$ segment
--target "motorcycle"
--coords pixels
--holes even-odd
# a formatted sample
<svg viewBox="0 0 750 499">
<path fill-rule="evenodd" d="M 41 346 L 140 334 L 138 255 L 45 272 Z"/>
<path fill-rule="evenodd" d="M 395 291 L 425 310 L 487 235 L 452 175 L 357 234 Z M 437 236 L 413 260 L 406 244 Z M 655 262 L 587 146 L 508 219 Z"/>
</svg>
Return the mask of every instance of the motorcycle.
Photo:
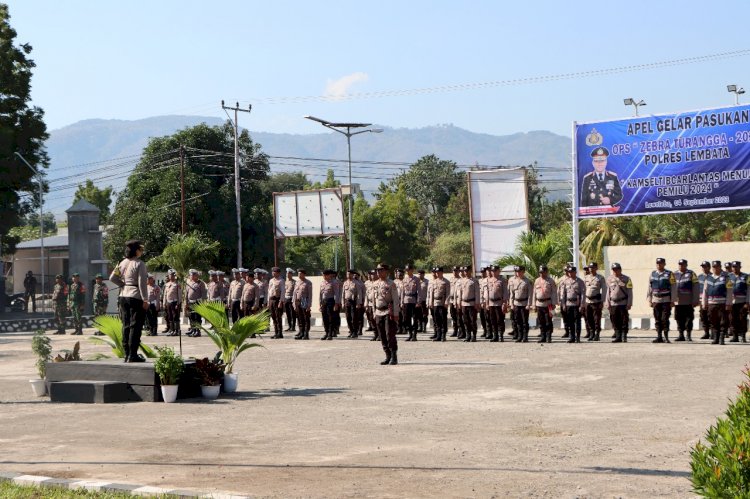
<svg viewBox="0 0 750 499">
<path fill-rule="evenodd" d="M 10 308 L 14 312 L 22 312 L 26 310 L 26 301 L 24 298 L 24 293 L 17 293 L 9 296 L 6 292 L 5 299 L 6 306 Z"/>
</svg>

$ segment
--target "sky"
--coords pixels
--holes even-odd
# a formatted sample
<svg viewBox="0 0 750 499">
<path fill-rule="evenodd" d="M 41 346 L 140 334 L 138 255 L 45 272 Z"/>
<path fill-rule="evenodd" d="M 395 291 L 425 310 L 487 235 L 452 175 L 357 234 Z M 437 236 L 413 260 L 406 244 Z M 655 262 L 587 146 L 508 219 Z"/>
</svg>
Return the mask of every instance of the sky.
<svg viewBox="0 0 750 499">
<path fill-rule="evenodd" d="M 392 127 L 414 128 L 449 123 L 475 132 L 502 135 L 541 129 L 571 136 L 571 123 L 629 117 L 633 110 L 622 105 L 625 96 L 647 101 L 640 113 L 663 113 L 731 105 L 734 97 L 726 92 L 727 83 L 750 87 L 750 55 L 608 75 L 501 85 L 471 85 L 641 65 L 750 49 L 747 33 L 750 1 L 732 0 L 716 3 L 701 1 L 546 1 L 528 2 L 413 0 L 368 2 L 330 1 L 131 0 L 126 2 L 90 0 L 9 0 L 11 23 L 18 33 L 17 43 L 31 43 L 36 67 L 33 79 L 33 103 L 43 108 L 49 130 L 92 118 L 133 120 L 157 115 L 178 114 L 224 117 L 219 101 L 253 107 L 252 114 L 240 116 L 240 125 L 256 131 L 287 133 L 321 133 L 321 126 L 302 117 L 309 114 L 333 121 L 364 121 Z M 418 92 L 412 90 L 459 85 L 461 90 Z M 370 98 L 346 98 L 351 94 L 370 94 Z"/>
</svg>

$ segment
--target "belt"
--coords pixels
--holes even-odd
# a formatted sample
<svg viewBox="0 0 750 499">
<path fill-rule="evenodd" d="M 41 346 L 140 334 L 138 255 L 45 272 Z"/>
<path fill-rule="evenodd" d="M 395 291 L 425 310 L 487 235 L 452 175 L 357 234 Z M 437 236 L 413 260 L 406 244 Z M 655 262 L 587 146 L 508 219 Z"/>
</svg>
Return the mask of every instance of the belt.
<svg viewBox="0 0 750 499">
<path fill-rule="evenodd" d="M 194 304 L 198 302 L 198 300 L 188 300 L 188 304 Z"/>
<path fill-rule="evenodd" d="M 576 302 L 567 301 L 567 305 L 570 306 L 578 306 L 579 304 L 576 300 Z"/>
<path fill-rule="evenodd" d="M 552 299 L 550 298 L 537 298 L 537 301 L 544 302 L 550 301 Z"/>
<path fill-rule="evenodd" d="M 418 295 L 418 293 L 408 293 L 404 296 L 415 297 L 419 296 Z"/>
<path fill-rule="evenodd" d="M 652 293 L 656 296 L 667 296 L 671 295 L 671 292 L 669 291 L 655 291 Z"/>
<path fill-rule="evenodd" d="M 375 307 L 377 310 L 382 311 L 388 310 L 389 307 L 387 306 L 383 307 Z"/>
<path fill-rule="evenodd" d="M 477 300 L 475 298 L 467 299 L 463 299 L 462 297 L 461 301 L 469 302 L 473 302 Z"/>
<path fill-rule="evenodd" d="M 621 304 L 627 304 L 628 299 L 623 299 L 621 300 L 613 300 L 613 303 L 618 305 Z"/>
</svg>

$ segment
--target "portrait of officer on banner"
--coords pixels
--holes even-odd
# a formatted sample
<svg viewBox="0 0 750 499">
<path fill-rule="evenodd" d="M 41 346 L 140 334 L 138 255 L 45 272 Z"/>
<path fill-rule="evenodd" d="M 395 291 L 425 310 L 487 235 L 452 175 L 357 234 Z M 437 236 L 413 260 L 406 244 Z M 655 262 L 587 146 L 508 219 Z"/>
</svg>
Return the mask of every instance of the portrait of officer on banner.
<svg viewBox="0 0 750 499">
<path fill-rule="evenodd" d="M 621 201 L 623 196 L 619 179 L 616 173 L 607 170 L 607 163 L 609 154 L 609 150 L 603 146 L 599 146 L 592 150 L 591 154 L 594 171 L 587 174 L 583 177 L 580 206 L 583 207 L 615 206 Z"/>
</svg>

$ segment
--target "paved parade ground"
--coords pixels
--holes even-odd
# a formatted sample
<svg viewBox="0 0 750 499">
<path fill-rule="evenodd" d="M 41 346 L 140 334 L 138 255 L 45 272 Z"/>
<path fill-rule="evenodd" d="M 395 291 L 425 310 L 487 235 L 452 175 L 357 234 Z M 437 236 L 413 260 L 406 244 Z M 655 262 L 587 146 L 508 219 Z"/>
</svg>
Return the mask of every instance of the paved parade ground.
<svg viewBox="0 0 750 499">
<path fill-rule="evenodd" d="M 746 344 L 710 345 L 701 340 L 690 344 L 652 344 L 653 332 L 632 331 L 627 344 L 605 342 L 571 345 L 562 343 L 556 330 L 554 344 L 428 342 L 424 334 L 416 344 L 399 341 L 399 366 L 379 366 L 384 353 L 370 338 L 319 342 L 320 330 L 313 328 L 311 341 L 262 339 L 267 348 L 249 350 L 238 360 L 239 393 L 212 401 L 192 399 L 170 404 L 146 402 L 108 405 L 56 404 L 32 396 L 28 380 L 36 377 L 29 334 L 0 335 L 0 471 L 68 478 L 89 478 L 139 484 L 276 497 L 481 497 L 504 496 L 559 497 L 684 497 L 690 495 L 689 449 L 724 410 L 730 397 L 734 397 L 750 352 Z M 81 339 L 83 358 L 106 349 L 90 343 L 86 337 L 52 336 L 55 353 Z M 185 356 L 211 356 L 216 350 L 207 338 L 183 338 Z M 177 337 L 143 337 L 149 345 L 177 344 Z"/>
</svg>

